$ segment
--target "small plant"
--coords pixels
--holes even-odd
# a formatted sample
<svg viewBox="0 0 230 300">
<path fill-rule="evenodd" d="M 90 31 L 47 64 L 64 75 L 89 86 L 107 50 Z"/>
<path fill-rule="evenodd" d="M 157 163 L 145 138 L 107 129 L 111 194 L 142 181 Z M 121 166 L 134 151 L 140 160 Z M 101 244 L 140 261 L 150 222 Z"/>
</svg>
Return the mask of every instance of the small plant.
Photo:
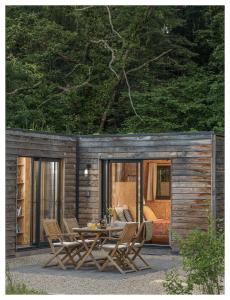
<svg viewBox="0 0 230 300">
<path fill-rule="evenodd" d="M 183 294 L 192 294 L 193 286 L 194 285 L 190 282 L 183 281 L 179 276 L 176 269 L 174 269 L 166 273 L 166 280 L 163 284 L 163 285 L 166 289 L 167 293 L 172 295 Z"/>
<path fill-rule="evenodd" d="M 107 213 L 108 217 L 113 217 L 114 215 L 114 208 L 110 207 L 108 208 L 107 209 Z"/>
<path fill-rule="evenodd" d="M 23 283 L 16 283 L 14 282 L 10 273 L 8 265 L 6 267 L 6 284 L 5 293 L 8 294 L 14 294 L 18 295 L 23 294 L 29 294 L 27 295 L 34 294 L 45 294 L 44 292 L 33 290 L 35 289 L 30 289 Z"/>
<path fill-rule="evenodd" d="M 208 231 L 195 230 L 184 239 L 177 240 L 183 261 L 183 269 L 186 273 L 186 277 L 184 281 L 180 279 L 178 273 L 174 270 L 166 274 L 166 280 L 163 284 L 168 294 L 190 294 L 195 286 L 199 286 L 204 294 L 220 294 L 223 290 L 224 262 L 224 230 L 219 229 L 215 235 L 213 232 L 213 225 L 210 223 Z"/>
</svg>

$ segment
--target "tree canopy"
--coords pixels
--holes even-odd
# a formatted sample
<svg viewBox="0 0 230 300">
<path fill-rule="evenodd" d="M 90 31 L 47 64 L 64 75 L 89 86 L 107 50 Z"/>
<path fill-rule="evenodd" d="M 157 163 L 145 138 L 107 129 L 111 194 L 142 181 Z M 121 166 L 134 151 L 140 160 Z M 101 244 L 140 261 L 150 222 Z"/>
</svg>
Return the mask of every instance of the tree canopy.
<svg viewBox="0 0 230 300">
<path fill-rule="evenodd" d="M 7 6 L 6 11 L 6 126 L 20 128 L 72 134 L 123 133 L 211 130 L 224 131 L 224 6 L 95 6 L 89 7 L 67 6 Z"/>
</svg>

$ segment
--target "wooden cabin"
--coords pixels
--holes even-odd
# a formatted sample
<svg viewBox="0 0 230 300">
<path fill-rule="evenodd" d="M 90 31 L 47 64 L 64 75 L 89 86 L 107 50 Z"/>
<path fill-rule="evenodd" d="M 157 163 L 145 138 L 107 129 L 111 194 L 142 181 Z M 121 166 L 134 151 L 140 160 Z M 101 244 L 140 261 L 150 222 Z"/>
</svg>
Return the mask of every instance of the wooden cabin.
<svg viewBox="0 0 230 300">
<path fill-rule="evenodd" d="M 44 234 L 42 222 L 43 218 L 56 218 L 62 227 L 62 217 L 76 217 L 81 225 L 85 225 L 89 221 L 101 219 L 106 213 L 108 208 L 112 208 L 114 212 L 112 217 L 114 222 L 153 220 L 153 235 L 150 244 L 170 245 L 172 249 L 176 249 L 175 234 L 183 236 L 195 229 L 207 230 L 209 216 L 216 218 L 224 218 L 224 135 L 210 132 L 111 135 L 75 136 L 67 136 L 55 134 L 41 133 L 16 129 L 6 129 L 6 256 L 15 256 L 17 252 L 26 249 L 35 249 L 46 245 L 46 238 Z"/>
</svg>

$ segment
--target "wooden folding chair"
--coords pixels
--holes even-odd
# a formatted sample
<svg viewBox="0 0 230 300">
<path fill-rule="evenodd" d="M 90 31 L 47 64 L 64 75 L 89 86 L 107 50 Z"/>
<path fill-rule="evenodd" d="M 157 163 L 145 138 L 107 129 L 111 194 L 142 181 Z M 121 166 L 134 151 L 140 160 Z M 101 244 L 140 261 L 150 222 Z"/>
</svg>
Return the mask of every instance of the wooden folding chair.
<svg viewBox="0 0 230 300">
<path fill-rule="evenodd" d="M 43 224 L 46 236 L 53 254 L 51 258 L 49 258 L 43 266 L 43 267 L 47 267 L 50 263 L 52 261 L 56 258 L 57 263 L 62 269 L 66 269 L 65 264 L 67 264 L 70 260 L 74 266 L 76 266 L 76 262 L 74 261 L 74 257 L 80 252 L 79 250 L 82 245 L 82 244 L 75 240 L 70 240 L 69 242 L 69 238 L 72 239 L 72 234 L 63 234 L 61 231 L 56 219 L 44 219 Z M 67 241 L 65 240 L 67 237 Z"/>
<path fill-rule="evenodd" d="M 141 255 L 140 252 L 146 240 L 146 228 L 148 225 L 146 224 L 150 224 L 152 225 L 148 227 L 151 228 L 151 232 L 148 232 L 148 236 L 152 236 L 152 230 L 153 222 L 151 221 L 144 221 L 146 222 L 142 222 L 137 233 L 136 237 L 133 241 L 131 247 L 130 246 L 128 255 L 130 255 L 130 258 L 133 263 L 138 258 L 143 262 L 145 266 L 143 267 L 138 267 L 135 263 L 135 267 L 139 270 L 149 269 L 152 268 Z"/>
<path fill-rule="evenodd" d="M 75 232 L 74 233 L 73 228 L 79 227 L 79 226 L 78 222 L 76 218 L 63 218 L 63 223 L 65 227 L 67 233 L 72 234 L 71 239 L 74 240 L 78 239 L 79 235 Z"/>
<path fill-rule="evenodd" d="M 109 263 L 110 263 L 118 269 L 120 273 L 124 274 L 131 271 L 137 271 L 137 269 L 134 264 L 128 256 L 127 253 L 129 253 L 129 248 L 132 243 L 132 242 L 135 237 L 138 226 L 138 224 L 136 223 L 127 223 L 124 228 L 119 238 L 116 240 L 116 244 L 109 243 L 102 245 L 102 249 L 107 252 L 108 252 L 106 255 L 106 259 L 102 265 L 99 271 L 103 271 Z M 127 271 L 127 266 L 131 268 Z"/>
<path fill-rule="evenodd" d="M 77 232 L 73 231 L 73 227 L 74 228 L 80 227 L 76 218 L 63 218 L 63 222 L 66 230 L 68 233 L 72 235 L 71 237 L 73 241 L 77 241 L 82 244 L 82 247 L 81 247 L 75 251 L 78 253 L 75 253 L 79 256 L 79 260 L 76 263 L 82 258 L 82 254 L 85 255 L 85 253 L 89 250 L 90 244 L 91 246 L 94 241 L 94 239 L 89 239 L 93 237 L 87 234 L 87 237 L 83 239 L 82 240 L 79 234 Z M 97 247 L 100 242 L 99 240 L 96 245 Z M 96 236 L 94 234 L 93 238 Z"/>
<path fill-rule="evenodd" d="M 66 230 L 67 232 L 68 233 L 72 235 L 72 240 L 77 240 L 79 242 L 83 242 L 80 239 L 80 235 L 77 233 L 73 231 L 73 227 L 74 228 L 80 227 L 79 226 L 78 222 L 76 218 L 63 218 L 63 222 Z M 88 234 L 87 237 L 87 239 L 83 240 L 88 244 L 92 243 L 95 240 L 89 239 L 88 240 L 88 236 L 90 239 L 90 237 Z"/>
</svg>

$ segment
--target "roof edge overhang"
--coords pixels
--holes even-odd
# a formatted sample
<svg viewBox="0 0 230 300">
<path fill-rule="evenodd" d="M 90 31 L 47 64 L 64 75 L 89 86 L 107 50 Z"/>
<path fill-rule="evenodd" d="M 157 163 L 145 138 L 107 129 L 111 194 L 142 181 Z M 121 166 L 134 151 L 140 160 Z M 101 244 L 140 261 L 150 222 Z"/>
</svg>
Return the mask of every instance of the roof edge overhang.
<svg viewBox="0 0 230 300">
<path fill-rule="evenodd" d="M 187 135 L 191 135 L 195 136 L 204 135 L 210 136 L 215 135 L 224 137 L 224 133 L 216 133 L 213 131 L 197 131 L 177 132 L 172 132 L 152 133 L 137 133 L 117 134 L 98 134 L 80 135 L 82 134 L 76 135 L 71 135 L 60 133 L 55 133 L 39 131 L 35 131 L 26 129 L 16 128 L 6 128 L 6 133 L 19 134 L 25 133 L 27 135 L 37 135 L 35 136 L 42 135 L 46 135 L 55 138 L 61 137 L 66 138 L 76 139 L 83 138 L 94 138 L 101 137 L 99 138 L 106 137 L 125 137 L 152 136 L 170 136 Z"/>
</svg>

